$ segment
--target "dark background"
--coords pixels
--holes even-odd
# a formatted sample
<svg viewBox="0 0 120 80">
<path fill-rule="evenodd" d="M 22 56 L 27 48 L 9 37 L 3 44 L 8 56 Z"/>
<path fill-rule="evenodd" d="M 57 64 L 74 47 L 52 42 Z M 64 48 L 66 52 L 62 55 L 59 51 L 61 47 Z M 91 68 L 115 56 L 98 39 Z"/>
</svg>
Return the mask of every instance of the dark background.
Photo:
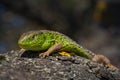
<svg viewBox="0 0 120 80">
<path fill-rule="evenodd" d="M 45 29 L 58 31 L 63 33 L 67 35 L 80 44 L 84 47 L 92 51 L 97 54 L 102 54 L 108 57 L 114 65 L 120 67 L 120 48 L 119 50 L 120 44 L 120 1 L 118 0 L 0 0 L 0 53 L 6 52 L 10 50 L 15 50 L 20 49 L 17 43 L 17 41 L 22 33 L 25 32 L 32 30 L 36 30 Z"/>
</svg>

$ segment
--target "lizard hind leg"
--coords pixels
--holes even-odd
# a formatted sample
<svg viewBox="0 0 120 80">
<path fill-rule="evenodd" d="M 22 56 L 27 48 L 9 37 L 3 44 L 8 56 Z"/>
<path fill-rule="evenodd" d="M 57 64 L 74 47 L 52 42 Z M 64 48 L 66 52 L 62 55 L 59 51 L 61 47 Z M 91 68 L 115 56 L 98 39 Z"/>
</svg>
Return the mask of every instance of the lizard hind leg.
<svg viewBox="0 0 120 80">
<path fill-rule="evenodd" d="M 97 63 L 102 63 L 107 67 L 114 69 L 118 69 L 118 68 L 111 64 L 109 59 L 106 57 L 102 55 L 99 54 L 95 55 L 92 59 L 92 61 L 99 62 Z"/>
<path fill-rule="evenodd" d="M 45 58 L 44 57 L 48 56 L 55 51 L 61 49 L 62 45 L 63 44 L 56 43 L 58 44 L 55 44 L 49 48 L 46 52 L 41 53 L 40 52 L 39 57 Z"/>
</svg>

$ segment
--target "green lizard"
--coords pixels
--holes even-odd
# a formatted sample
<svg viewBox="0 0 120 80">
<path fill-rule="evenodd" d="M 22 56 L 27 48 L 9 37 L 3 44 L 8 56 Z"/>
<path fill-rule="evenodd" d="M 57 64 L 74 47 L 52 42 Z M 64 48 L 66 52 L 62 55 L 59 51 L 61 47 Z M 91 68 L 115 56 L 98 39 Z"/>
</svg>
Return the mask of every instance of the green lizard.
<svg viewBox="0 0 120 80">
<path fill-rule="evenodd" d="M 26 50 L 39 51 L 45 51 L 44 53 L 40 53 L 39 55 L 40 57 L 44 57 L 48 56 L 52 53 L 57 50 L 58 51 L 64 51 L 70 53 L 74 53 L 79 56 L 82 56 L 83 57 L 99 63 L 99 62 L 104 64 L 105 65 L 114 69 L 116 69 L 116 67 L 111 64 L 108 58 L 102 55 L 96 54 L 98 55 L 96 55 L 90 51 L 86 49 L 82 48 L 83 47 L 79 45 L 74 41 L 65 35 L 61 33 L 53 31 L 47 30 L 40 30 L 36 31 L 30 31 L 26 33 L 23 34 L 18 41 L 19 46 L 24 49 Z"/>
<path fill-rule="evenodd" d="M 60 51 L 70 52 L 70 53 L 72 52 L 78 55 L 86 58 L 89 59 L 91 58 L 90 51 L 87 50 L 83 48 L 74 41 L 68 37 L 61 33 L 53 31 L 45 30 L 40 30 L 38 31 L 30 31 L 26 33 L 23 34 L 18 41 L 19 46 L 24 49 L 28 50 L 39 51 L 45 51 L 46 49 L 46 52 L 40 54 L 40 57 L 44 57 L 47 56 L 57 50 Z"/>
</svg>

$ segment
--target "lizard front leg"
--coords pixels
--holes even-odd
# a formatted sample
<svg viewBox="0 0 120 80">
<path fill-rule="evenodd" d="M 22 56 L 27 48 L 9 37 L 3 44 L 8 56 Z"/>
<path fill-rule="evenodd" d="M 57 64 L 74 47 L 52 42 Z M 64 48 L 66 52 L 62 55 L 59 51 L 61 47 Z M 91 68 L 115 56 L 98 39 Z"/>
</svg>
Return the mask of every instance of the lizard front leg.
<svg viewBox="0 0 120 80">
<path fill-rule="evenodd" d="M 25 49 L 21 48 L 23 49 L 20 49 L 19 53 L 21 53 L 25 52 Z"/>
<path fill-rule="evenodd" d="M 49 48 L 46 52 L 38 54 L 40 55 L 38 56 L 43 58 L 47 56 L 48 56 L 55 51 L 61 49 L 62 45 L 63 44 L 58 43 Z"/>
</svg>

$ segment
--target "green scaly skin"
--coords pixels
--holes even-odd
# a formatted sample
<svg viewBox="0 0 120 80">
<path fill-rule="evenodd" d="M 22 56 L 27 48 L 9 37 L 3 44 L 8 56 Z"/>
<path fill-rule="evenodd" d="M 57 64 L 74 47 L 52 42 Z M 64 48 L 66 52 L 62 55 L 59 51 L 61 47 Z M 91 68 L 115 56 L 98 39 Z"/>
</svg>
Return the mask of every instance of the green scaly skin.
<svg viewBox="0 0 120 80">
<path fill-rule="evenodd" d="M 84 58 L 91 59 L 91 54 L 88 53 L 91 53 L 87 50 L 83 48 L 71 39 L 63 34 L 62 34 L 58 32 L 46 30 L 40 30 L 38 31 L 30 31 L 26 33 L 23 34 L 18 41 L 19 46 L 24 49 L 29 50 L 38 51 L 47 50 L 51 47 L 56 44 L 60 44 L 63 46 L 58 50 L 61 51 L 70 52 L 70 53 L 72 52 L 78 55 L 79 56 L 86 57 Z"/>
</svg>

